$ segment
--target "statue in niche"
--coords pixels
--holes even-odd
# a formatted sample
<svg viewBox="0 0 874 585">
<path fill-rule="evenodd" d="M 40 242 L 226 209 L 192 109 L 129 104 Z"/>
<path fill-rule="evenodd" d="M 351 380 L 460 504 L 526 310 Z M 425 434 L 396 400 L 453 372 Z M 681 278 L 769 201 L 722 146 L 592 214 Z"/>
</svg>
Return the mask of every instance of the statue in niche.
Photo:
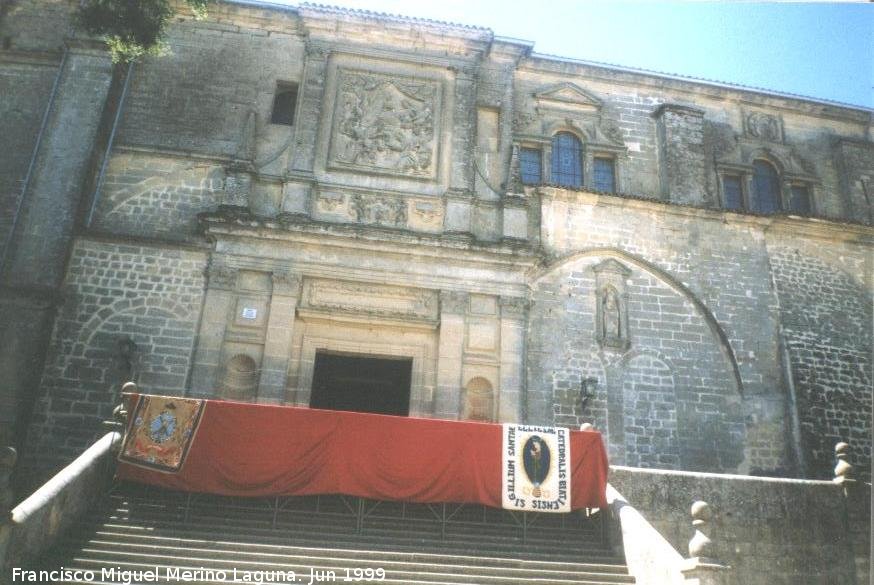
<svg viewBox="0 0 874 585">
<path fill-rule="evenodd" d="M 617 292 L 612 288 L 607 288 L 604 293 L 602 302 L 603 304 L 602 316 L 603 322 L 603 330 L 606 339 L 622 339 L 620 306 Z"/>
<path fill-rule="evenodd" d="M 629 346 L 624 301 L 617 290 L 610 285 L 601 290 L 598 299 L 598 321 L 597 326 L 598 341 L 602 346 L 623 349 Z"/>
</svg>

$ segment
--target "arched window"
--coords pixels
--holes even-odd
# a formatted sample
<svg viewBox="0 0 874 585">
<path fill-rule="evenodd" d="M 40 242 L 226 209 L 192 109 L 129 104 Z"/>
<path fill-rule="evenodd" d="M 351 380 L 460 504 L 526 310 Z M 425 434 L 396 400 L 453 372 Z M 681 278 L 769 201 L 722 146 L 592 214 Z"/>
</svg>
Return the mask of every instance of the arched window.
<svg viewBox="0 0 874 585">
<path fill-rule="evenodd" d="M 583 183 L 582 146 L 580 140 L 573 134 L 566 132 L 560 132 L 555 135 L 552 140 L 551 175 L 551 182 L 558 185 L 572 187 L 581 187 Z"/>
<path fill-rule="evenodd" d="M 781 209 L 781 189 L 780 178 L 776 170 L 773 165 L 763 160 L 755 160 L 753 163 L 754 174 L 753 179 L 753 193 L 752 210 L 756 212 L 765 213 L 775 213 Z"/>
</svg>

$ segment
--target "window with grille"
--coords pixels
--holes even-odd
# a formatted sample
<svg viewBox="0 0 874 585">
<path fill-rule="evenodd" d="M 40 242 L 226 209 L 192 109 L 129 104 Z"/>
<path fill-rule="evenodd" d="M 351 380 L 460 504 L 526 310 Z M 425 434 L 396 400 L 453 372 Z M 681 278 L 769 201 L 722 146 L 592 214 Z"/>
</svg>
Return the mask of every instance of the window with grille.
<svg viewBox="0 0 874 585">
<path fill-rule="evenodd" d="M 605 157 L 595 157 L 593 160 L 593 186 L 596 191 L 610 192 L 611 193 L 615 192 L 615 168 L 613 159 Z"/>
<path fill-rule="evenodd" d="M 810 190 L 807 185 L 792 185 L 790 192 L 789 210 L 796 213 L 803 214 L 810 214 L 812 210 L 811 207 Z"/>
<path fill-rule="evenodd" d="M 580 140 L 572 134 L 567 132 L 560 132 L 554 136 L 552 141 L 551 182 L 558 185 L 570 187 L 581 187 L 583 182 L 582 161 L 582 146 Z"/>
<path fill-rule="evenodd" d="M 752 210 L 761 213 L 775 213 L 781 209 L 781 199 L 780 178 L 774 166 L 767 162 L 762 160 L 757 160 L 753 162 L 754 174 L 754 191 L 752 201 Z"/>
<path fill-rule="evenodd" d="M 722 180 L 723 188 L 723 207 L 729 210 L 739 211 L 743 209 L 743 198 L 741 177 L 737 175 L 725 175 Z"/>
<path fill-rule="evenodd" d="M 526 185 L 536 185 L 541 184 L 542 180 L 541 172 L 542 166 L 542 158 L 540 149 L 528 148 L 522 148 L 520 151 L 520 171 L 522 183 Z"/>
</svg>

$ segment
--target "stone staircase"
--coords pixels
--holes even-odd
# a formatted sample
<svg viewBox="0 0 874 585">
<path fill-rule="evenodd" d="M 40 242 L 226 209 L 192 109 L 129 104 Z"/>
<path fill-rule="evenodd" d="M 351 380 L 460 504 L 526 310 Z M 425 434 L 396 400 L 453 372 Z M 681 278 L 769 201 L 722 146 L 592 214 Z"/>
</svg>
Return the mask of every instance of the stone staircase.
<svg viewBox="0 0 874 585">
<path fill-rule="evenodd" d="M 296 582 L 310 583 L 313 570 L 316 582 L 376 582 L 411 585 L 554 585 L 562 584 L 601 585 L 633 582 L 622 559 L 602 542 L 599 516 L 514 514 L 480 506 L 403 504 L 337 496 L 249 499 L 185 494 L 141 486 L 121 485 L 105 496 L 86 522 L 60 542 L 51 555 L 38 563 L 40 570 L 60 567 L 94 571 L 95 583 L 120 583 L 119 571 L 157 570 L 160 582 L 166 582 L 167 569 L 196 571 L 186 583 L 226 583 L 256 577 L 255 571 L 264 571 L 262 582 L 275 582 L 279 571 L 294 571 Z"/>
</svg>

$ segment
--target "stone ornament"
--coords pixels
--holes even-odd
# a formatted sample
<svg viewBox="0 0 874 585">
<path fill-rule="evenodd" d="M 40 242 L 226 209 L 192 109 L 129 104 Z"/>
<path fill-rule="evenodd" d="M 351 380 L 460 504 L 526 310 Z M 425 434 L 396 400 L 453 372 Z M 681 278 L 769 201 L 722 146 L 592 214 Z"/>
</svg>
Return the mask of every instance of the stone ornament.
<svg viewBox="0 0 874 585">
<path fill-rule="evenodd" d="M 378 196 L 371 197 L 359 194 L 352 196 L 351 207 L 358 223 L 380 225 L 394 227 L 405 227 L 407 223 L 407 205 L 405 200 L 397 198 Z"/>
<path fill-rule="evenodd" d="M 526 298 L 518 297 L 508 297 L 502 296 L 499 301 L 501 309 L 501 317 L 523 318 L 530 304 Z"/>
<path fill-rule="evenodd" d="M 456 291 L 440 291 L 440 302 L 441 312 L 445 313 L 462 315 L 467 312 L 469 295 L 468 293 Z"/>
<path fill-rule="evenodd" d="M 284 271 L 272 272 L 272 281 L 274 294 L 280 294 L 286 296 L 298 296 L 302 280 L 301 275 L 295 273 Z"/>
<path fill-rule="evenodd" d="M 428 224 L 432 223 L 441 216 L 441 211 L 433 203 L 427 202 L 416 202 L 413 207 L 414 214 L 424 223 Z"/>
<path fill-rule="evenodd" d="M 234 268 L 223 265 L 211 265 L 208 270 L 208 278 L 209 288 L 227 290 L 233 290 L 236 288 L 237 278 L 239 270 Z"/>
<path fill-rule="evenodd" d="M 691 507 L 691 513 L 693 520 L 692 524 L 695 529 L 695 533 L 690 541 L 688 547 L 690 558 L 710 559 L 714 559 L 713 542 L 707 533 L 710 533 L 709 524 L 712 519 L 712 511 L 708 503 L 701 501 L 695 501 Z"/>
<path fill-rule="evenodd" d="M 761 112 L 753 112 L 746 115 L 746 131 L 748 136 L 772 142 L 783 143 L 783 133 L 782 120 L 774 115 L 768 114 Z"/>
<path fill-rule="evenodd" d="M 835 455 L 838 460 L 834 470 L 835 477 L 833 481 L 838 484 L 842 484 L 854 481 L 854 469 L 853 464 L 849 463 L 848 458 L 850 447 L 848 443 L 844 442 L 838 442 L 835 447 Z"/>
<path fill-rule="evenodd" d="M 438 118 L 441 109 L 441 88 L 437 80 L 398 78 L 380 74 L 340 70 L 337 101 L 329 161 L 331 166 L 417 178 L 433 179 L 436 173 Z"/>
<path fill-rule="evenodd" d="M 327 212 L 336 212 L 345 210 L 345 202 L 346 200 L 344 195 L 337 193 L 320 193 L 317 200 L 320 209 Z"/>
<path fill-rule="evenodd" d="M 437 296 L 434 291 L 423 289 L 357 282 L 316 279 L 307 279 L 304 284 L 303 303 L 304 308 L 334 312 L 357 313 L 387 317 L 427 320 L 431 321 L 436 320 L 438 315 Z"/>
</svg>

